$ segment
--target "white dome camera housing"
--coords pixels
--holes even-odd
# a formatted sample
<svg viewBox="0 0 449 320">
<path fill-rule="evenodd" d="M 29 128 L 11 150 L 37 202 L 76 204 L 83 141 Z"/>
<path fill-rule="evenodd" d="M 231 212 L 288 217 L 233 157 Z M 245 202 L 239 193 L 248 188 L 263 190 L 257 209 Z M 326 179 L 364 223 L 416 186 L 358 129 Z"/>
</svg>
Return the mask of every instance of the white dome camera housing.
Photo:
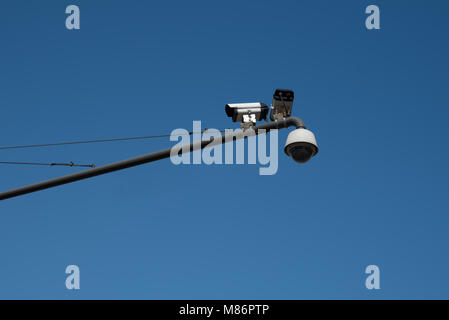
<svg viewBox="0 0 449 320">
<path fill-rule="evenodd" d="M 318 153 L 318 147 L 315 136 L 312 132 L 304 128 L 298 128 L 291 132 L 288 135 L 284 150 L 286 154 L 292 158 L 295 162 L 300 163 L 304 163 L 308 161 L 312 157 Z"/>
</svg>

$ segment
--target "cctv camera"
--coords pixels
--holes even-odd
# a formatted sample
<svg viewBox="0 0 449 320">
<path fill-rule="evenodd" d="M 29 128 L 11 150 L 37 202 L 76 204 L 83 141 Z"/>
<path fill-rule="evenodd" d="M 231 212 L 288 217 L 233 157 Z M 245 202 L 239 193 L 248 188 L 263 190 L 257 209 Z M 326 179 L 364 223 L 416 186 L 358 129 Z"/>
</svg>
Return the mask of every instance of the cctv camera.
<svg viewBox="0 0 449 320">
<path fill-rule="evenodd" d="M 272 108 L 270 118 L 273 121 L 279 118 L 289 117 L 291 114 L 294 98 L 294 91 L 287 89 L 276 89 L 273 95 L 272 104 Z"/>
<path fill-rule="evenodd" d="M 234 122 L 243 122 L 245 123 L 250 122 L 254 122 L 262 120 L 266 120 L 267 115 L 268 111 L 268 106 L 260 102 L 254 103 L 246 103 L 228 104 L 225 106 L 225 110 L 228 117 L 231 117 Z"/>
<path fill-rule="evenodd" d="M 289 133 L 284 150 L 286 154 L 292 158 L 295 162 L 300 163 L 304 163 L 308 161 L 312 157 L 317 154 L 318 148 L 314 134 L 310 131 L 304 128 L 299 128 Z"/>
</svg>

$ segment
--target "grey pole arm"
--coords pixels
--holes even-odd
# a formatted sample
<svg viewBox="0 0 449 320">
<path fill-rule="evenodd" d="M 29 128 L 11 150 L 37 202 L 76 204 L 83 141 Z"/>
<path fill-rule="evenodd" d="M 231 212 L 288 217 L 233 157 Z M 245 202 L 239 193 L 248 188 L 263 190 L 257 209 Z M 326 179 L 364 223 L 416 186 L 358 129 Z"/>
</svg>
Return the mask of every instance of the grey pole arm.
<svg viewBox="0 0 449 320">
<path fill-rule="evenodd" d="M 77 181 L 120 170 L 136 166 L 170 157 L 172 148 L 167 149 L 125 160 L 120 161 L 94 168 L 71 174 L 41 182 L 14 189 L 0 193 L 0 200 L 3 200 L 34 192 Z M 247 136 L 240 131 L 214 137 L 209 140 L 197 141 L 180 147 L 181 151 L 187 149 L 191 152 L 197 150 L 203 149 L 210 146 L 224 143 L 243 138 Z M 268 131 L 275 129 L 280 129 L 292 126 L 305 128 L 304 122 L 300 119 L 295 117 L 290 117 L 260 124 L 253 127 L 255 134 L 259 134 L 261 129 Z"/>
</svg>

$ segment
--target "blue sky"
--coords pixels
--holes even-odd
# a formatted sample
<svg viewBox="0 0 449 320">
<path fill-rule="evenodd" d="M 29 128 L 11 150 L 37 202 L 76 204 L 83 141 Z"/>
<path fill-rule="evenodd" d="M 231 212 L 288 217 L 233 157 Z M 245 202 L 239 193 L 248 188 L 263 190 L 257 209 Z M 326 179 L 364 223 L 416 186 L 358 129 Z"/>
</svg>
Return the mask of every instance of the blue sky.
<svg viewBox="0 0 449 320">
<path fill-rule="evenodd" d="M 297 165 L 281 152 L 288 130 L 279 131 L 279 170 L 274 176 L 259 176 L 257 165 L 175 165 L 166 160 L 0 202 L 0 298 L 41 298 L 84 299 L 98 298 L 151 299 L 334 299 L 449 298 L 448 216 L 447 123 L 449 115 L 448 5 L 447 1 L 158 1 L 19 1 L 2 1 L 0 13 L 0 146 L 169 133 L 176 128 L 191 129 L 192 120 L 202 120 L 204 127 L 221 129 L 238 126 L 225 116 L 225 103 L 260 101 L 270 103 L 274 88 L 290 88 L 296 92 L 293 114 L 302 118 L 316 135 L 321 152 L 306 165 Z M 172 146 L 168 138 L 132 142 L 82 145 L 38 149 L 0 150 L 0 161 L 68 161 L 103 164 Z M 73 172 L 74 168 L 18 167 L 0 166 L 0 188 L 5 190 Z M 81 291 L 70 291 L 65 288 L 65 268 L 74 263 L 81 269 Z M 369 31 L 365 29 L 365 8 L 372 3 L 381 7 L 381 29 Z M 65 8 L 74 3 L 81 9 L 81 30 L 65 29 Z M 377 264 L 381 272 L 381 290 L 365 289 L 365 266 Z"/>
</svg>

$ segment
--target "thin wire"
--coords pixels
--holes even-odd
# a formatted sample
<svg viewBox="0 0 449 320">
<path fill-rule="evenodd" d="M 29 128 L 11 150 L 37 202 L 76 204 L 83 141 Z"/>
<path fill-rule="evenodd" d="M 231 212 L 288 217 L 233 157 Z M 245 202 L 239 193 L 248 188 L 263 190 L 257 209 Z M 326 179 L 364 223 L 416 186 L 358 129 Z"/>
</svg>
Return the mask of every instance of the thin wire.
<svg viewBox="0 0 449 320">
<path fill-rule="evenodd" d="M 170 137 L 172 134 L 164 134 L 162 135 L 142 136 L 136 137 L 132 137 L 116 138 L 110 139 L 90 140 L 74 141 L 68 142 L 52 143 L 40 144 L 26 145 L 4 146 L 0 146 L 0 150 L 11 149 L 33 148 L 42 147 L 58 146 L 67 145 L 83 144 L 94 143 L 113 142 L 124 141 L 134 140 L 149 139 L 155 138 Z M 197 132 L 191 132 L 183 135 L 191 135 L 195 133 L 205 133 L 208 129 L 203 130 L 205 131 Z M 218 130 L 222 133 L 226 130 Z"/>
<path fill-rule="evenodd" d="M 24 162 L 4 161 L 0 161 L 0 164 L 19 165 L 30 165 L 49 166 L 60 166 L 79 167 L 88 167 L 93 168 L 96 166 L 93 164 L 74 164 L 73 162 L 65 163 L 49 163 L 29 162 Z"/>
<path fill-rule="evenodd" d="M 66 142 L 26 145 L 6 146 L 0 147 L 0 150 L 10 149 L 29 148 L 43 147 L 56 146 L 68 145 L 81 144 L 122 141 L 144 139 L 167 137 L 172 136 L 169 134 L 162 135 L 143 136 L 135 137 L 116 138 L 110 139 L 86 140 Z M 46 166 L 59 166 L 82 167 L 87 167 L 94 168 L 96 164 L 76 164 L 72 162 L 66 163 L 52 163 L 30 162 L 6 161 L 0 161 L 0 164 L 15 165 L 23 165 Z M 189 132 L 188 134 L 184 134 L 184 136 L 191 135 L 195 133 L 204 133 L 208 131 L 207 127 L 206 129 L 200 132 Z M 222 133 L 226 130 L 218 130 Z"/>
</svg>

